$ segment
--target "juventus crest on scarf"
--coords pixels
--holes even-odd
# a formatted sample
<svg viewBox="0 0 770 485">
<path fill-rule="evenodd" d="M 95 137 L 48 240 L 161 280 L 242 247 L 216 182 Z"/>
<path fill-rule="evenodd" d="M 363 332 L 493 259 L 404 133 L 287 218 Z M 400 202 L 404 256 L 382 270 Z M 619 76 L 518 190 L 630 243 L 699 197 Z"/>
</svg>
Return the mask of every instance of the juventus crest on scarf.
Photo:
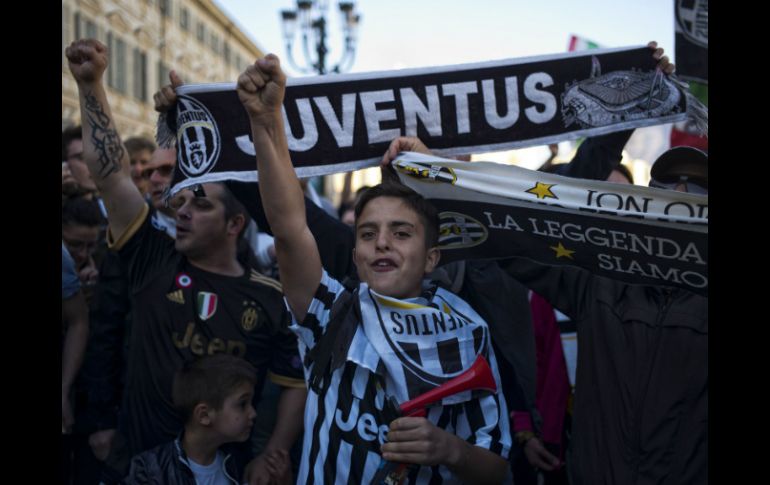
<svg viewBox="0 0 770 485">
<path fill-rule="evenodd" d="M 707 112 L 674 77 L 657 72 L 649 47 L 613 49 L 421 69 L 411 69 L 359 74 L 317 76 L 288 80 L 283 107 L 289 150 L 299 178 L 354 170 L 376 165 L 392 140 L 401 135 L 418 137 L 428 146 L 443 155 L 477 153 L 551 143 L 644 126 L 694 119 L 707 132 Z M 225 180 L 258 181 L 255 156 L 248 117 L 237 96 L 234 83 L 180 86 L 176 110 L 159 122 L 158 142 L 167 147 L 175 137 L 179 149 L 172 193 L 193 184 Z"/>
<path fill-rule="evenodd" d="M 386 379 L 388 392 L 396 397 L 398 402 L 405 402 L 435 388 L 469 368 L 480 354 L 488 358 L 487 350 L 489 334 L 487 324 L 465 301 L 448 291 L 438 287 L 428 306 L 380 295 L 362 284 L 359 293 L 363 329 L 367 338 L 379 355 L 387 370 Z M 473 397 L 471 391 L 465 391 L 446 398 L 441 402 L 446 405 L 467 401 Z"/>
</svg>

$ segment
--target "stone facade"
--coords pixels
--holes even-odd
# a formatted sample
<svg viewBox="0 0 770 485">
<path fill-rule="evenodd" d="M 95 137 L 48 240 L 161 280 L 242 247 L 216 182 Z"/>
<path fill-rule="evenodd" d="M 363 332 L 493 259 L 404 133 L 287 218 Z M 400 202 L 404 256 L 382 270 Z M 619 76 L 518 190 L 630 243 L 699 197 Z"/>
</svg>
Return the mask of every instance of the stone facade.
<svg viewBox="0 0 770 485">
<path fill-rule="evenodd" d="M 154 111 L 152 96 L 163 85 L 169 83 L 168 72 L 173 68 L 186 83 L 221 82 L 234 82 L 246 66 L 264 54 L 229 17 L 210 0 L 62 0 L 62 127 L 80 123 L 80 113 L 76 85 L 69 71 L 64 50 L 74 39 L 94 37 L 109 47 L 110 63 L 106 76 L 108 96 L 121 138 L 139 135 L 154 137 L 157 115 Z"/>
</svg>

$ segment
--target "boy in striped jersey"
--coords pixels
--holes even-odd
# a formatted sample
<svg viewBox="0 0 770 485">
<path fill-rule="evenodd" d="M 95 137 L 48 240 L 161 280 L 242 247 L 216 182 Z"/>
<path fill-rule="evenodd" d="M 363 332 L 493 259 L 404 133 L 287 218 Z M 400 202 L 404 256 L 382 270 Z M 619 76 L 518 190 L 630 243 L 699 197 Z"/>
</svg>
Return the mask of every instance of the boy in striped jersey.
<svg viewBox="0 0 770 485">
<path fill-rule="evenodd" d="M 464 301 L 446 290 L 422 287 L 423 277 L 438 264 L 438 218 L 434 208 L 414 192 L 400 186 L 380 185 L 367 192 L 356 206 L 356 244 L 353 255 L 361 282 L 353 297 L 354 306 L 341 325 L 330 316 L 336 301 L 349 298 L 351 293 L 322 269 L 316 241 L 308 228 L 302 192 L 291 163 L 281 110 L 286 81 L 276 56 L 269 55 L 248 68 L 238 79 L 237 91 L 250 119 L 260 179 L 262 203 L 272 229 L 285 298 L 294 318 L 292 328 L 299 338 L 300 352 L 305 360 L 305 376 L 310 382 L 305 420 L 305 439 L 298 483 L 371 483 L 381 459 L 418 465 L 409 472 L 409 483 L 501 483 L 505 478 L 507 456 L 511 441 L 506 406 L 500 394 L 475 395 L 468 391 L 448 398 L 429 410 L 426 418 L 404 417 L 393 420 L 383 408 L 388 395 L 401 402 L 415 397 L 467 369 L 478 354 L 488 358 L 500 389 L 499 375 L 487 325 Z M 331 339 L 340 356 L 332 357 L 328 369 L 316 349 L 328 345 Z"/>
</svg>

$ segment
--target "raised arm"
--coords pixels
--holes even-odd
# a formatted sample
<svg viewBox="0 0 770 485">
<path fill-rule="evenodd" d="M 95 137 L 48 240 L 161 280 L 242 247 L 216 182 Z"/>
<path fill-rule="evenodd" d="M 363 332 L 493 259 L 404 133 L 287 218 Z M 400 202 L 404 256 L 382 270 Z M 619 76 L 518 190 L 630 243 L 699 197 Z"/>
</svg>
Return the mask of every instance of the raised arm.
<svg viewBox="0 0 770 485">
<path fill-rule="evenodd" d="M 286 78 L 275 55 L 270 54 L 248 67 L 238 80 L 237 91 L 250 119 L 260 181 L 260 188 L 263 207 L 275 239 L 275 246 L 283 290 L 293 314 L 298 321 L 303 320 L 321 279 L 322 269 L 317 246 L 306 220 L 304 197 L 290 159 L 281 109 L 285 90 Z"/>
<path fill-rule="evenodd" d="M 131 180 L 129 158 L 117 132 L 102 81 L 108 62 L 107 48 L 97 40 L 87 39 L 73 42 L 66 50 L 69 66 L 78 86 L 83 132 L 83 156 L 106 207 L 112 234 L 116 238 L 120 237 L 141 211 L 145 203 L 141 194 Z"/>
</svg>

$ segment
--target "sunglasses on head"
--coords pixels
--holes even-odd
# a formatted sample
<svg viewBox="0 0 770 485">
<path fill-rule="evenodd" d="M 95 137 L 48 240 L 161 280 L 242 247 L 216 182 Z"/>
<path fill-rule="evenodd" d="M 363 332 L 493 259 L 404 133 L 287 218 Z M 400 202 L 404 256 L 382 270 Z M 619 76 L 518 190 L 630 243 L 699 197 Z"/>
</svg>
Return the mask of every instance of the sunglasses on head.
<svg viewBox="0 0 770 485">
<path fill-rule="evenodd" d="M 687 176 L 678 176 L 680 177 L 672 176 L 674 177 L 668 178 L 664 181 L 653 179 L 650 180 L 649 186 L 652 187 L 671 190 L 675 190 L 677 186 L 684 185 L 686 192 L 695 194 L 708 195 L 708 188 L 700 179 L 691 179 Z"/>
</svg>

